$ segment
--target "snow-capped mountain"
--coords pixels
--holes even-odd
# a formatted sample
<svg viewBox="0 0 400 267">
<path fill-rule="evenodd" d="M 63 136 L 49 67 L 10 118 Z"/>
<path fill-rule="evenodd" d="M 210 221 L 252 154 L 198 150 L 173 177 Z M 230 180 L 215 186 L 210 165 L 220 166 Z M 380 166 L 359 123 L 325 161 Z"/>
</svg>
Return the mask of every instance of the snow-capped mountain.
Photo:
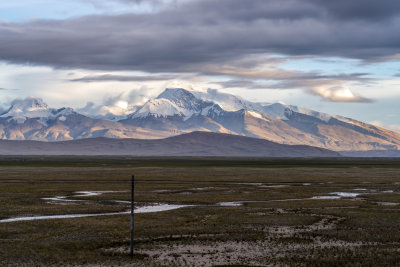
<svg viewBox="0 0 400 267">
<path fill-rule="evenodd" d="M 168 88 L 163 92 L 156 98 L 150 100 L 146 103 L 134 113 L 129 118 L 142 118 L 150 116 L 159 117 L 171 117 L 176 116 L 180 117 L 185 120 L 189 119 L 193 115 L 202 113 L 202 111 L 208 107 L 212 106 L 214 103 L 205 101 L 195 97 L 192 93 L 184 89 L 179 88 L 171 89 L 173 88 Z"/>
<path fill-rule="evenodd" d="M 0 115 L 1 118 L 7 118 L 7 121 L 14 121 L 20 124 L 24 123 L 27 119 L 31 119 L 33 118 L 45 125 L 46 125 L 47 120 L 53 119 L 65 120 L 67 115 L 68 116 L 75 113 L 72 109 L 68 108 L 54 109 L 49 108 L 47 104 L 43 102 L 40 98 L 29 97 L 22 100 L 23 99 L 14 100 L 9 110 L 4 113 Z"/>
<path fill-rule="evenodd" d="M 109 120 L 92 118 L 81 114 L 69 108 L 53 109 L 47 106 L 41 99 L 33 98 L 28 98 L 24 100 L 16 100 L 6 112 L 0 115 L 0 139 L 57 141 L 96 137 L 128 138 L 151 139 L 168 137 L 195 131 L 204 131 L 240 135 L 259 138 L 283 144 L 314 146 L 339 151 L 400 150 L 400 134 L 375 126 L 339 116 L 331 115 L 283 103 L 260 103 L 252 102 L 236 96 L 212 90 L 200 91 L 188 90 L 180 88 L 168 88 L 158 96 L 135 108 L 131 114 L 123 117 L 111 116 Z M 118 121 L 111 121 L 119 118 L 123 118 Z"/>
<path fill-rule="evenodd" d="M 39 98 L 30 97 L 22 100 L 20 99 L 13 101 L 11 107 L 4 113 L 0 115 L 0 139 L 15 140 L 30 140 L 55 141 L 72 140 L 82 138 L 102 137 L 123 138 L 143 138 L 149 135 L 148 130 L 132 126 L 106 120 L 95 119 L 87 117 L 76 112 L 70 108 L 65 108 L 55 109 L 51 108 Z M 151 135 L 157 137 L 161 137 L 164 135 L 151 130 Z"/>
<path fill-rule="evenodd" d="M 265 139 L 284 144 L 302 144 L 316 146 L 336 150 L 350 151 L 361 150 L 398 150 L 400 146 L 400 134 L 354 120 L 340 116 L 332 115 L 282 103 L 257 103 L 248 101 L 236 96 L 211 90 L 201 92 L 179 88 L 169 88 L 154 99 L 150 100 L 126 119 L 119 121 L 122 123 L 155 130 L 168 132 L 172 135 L 198 130 L 236 134 Z"/>
<path fill-rule="evenodd" d="M 303 108 L 292 105 L 288 105 L 281 102 L 277 103 L 262 103 L 252 102 L 244 99 L 240 97 L 225 93 L 220 92 L 215 89 L 208 89 L 205 91 L 190 91 L 198 98 L 204 100 L 210 101 L 217 104 L 222 108 L 227 111 L 237 111 L 242 109 L 251 111 L 271 117 L 284 120 L 288 120 L 287 116 L 291 114 L 291 112 L 295 112 L 311 116 L 319 119 L 325 121 L 329 121 L 329 119 L 334 118 L 339 120 L 348 122 L 350 120 L 344 117 L 335 115 L 331 115 L 324 113 Z"/>
</svg>

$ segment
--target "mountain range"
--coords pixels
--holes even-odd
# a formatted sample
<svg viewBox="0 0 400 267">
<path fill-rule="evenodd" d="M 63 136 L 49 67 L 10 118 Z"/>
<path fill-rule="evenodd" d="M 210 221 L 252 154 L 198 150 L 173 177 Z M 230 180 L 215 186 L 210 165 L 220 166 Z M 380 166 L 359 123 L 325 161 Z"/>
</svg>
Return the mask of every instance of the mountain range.
<svg viewBox="0 0 400 267">
<path fill-rule="evenodd" d="M 327 114 L 295 106 L 281 103 L 259 103 L 248 101 L 242 98 L 210 89 L 206 91 L 197 91 L 178 88 L 167 88 L 161 94 L 138 107 L 129 114 L 123 117 L 117 116 L 112 119 L 102 118 L 96 114 L 91 116 L 81 114 L 70 108 L 53 109 L 48 106 L 40 99 L 31 97 L 23 100 L 15 100 L 7 111 L 0 115 L 0 139 L 14 140 L 62 141 L 101 137 L 114 138 L 159 139 L 199 131 L 238 135 L 267 140 L 279 144 L 312 146 L 337 151 L 353 152 L 378 151 L 386 151 L 397 152 L 400 147 L 400 134 L 386 129 L 345 117 Z"/>
</svg>

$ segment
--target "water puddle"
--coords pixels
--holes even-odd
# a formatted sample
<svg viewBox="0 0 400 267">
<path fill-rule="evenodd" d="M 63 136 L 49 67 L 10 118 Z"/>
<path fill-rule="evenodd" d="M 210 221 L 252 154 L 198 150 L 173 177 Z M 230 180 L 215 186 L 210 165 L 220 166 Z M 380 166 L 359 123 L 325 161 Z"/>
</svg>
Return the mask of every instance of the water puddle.
<svg viewBox="0 0 400 267">
<path fill-rule="evenodd" d="M 77 191 L 71 196 L 59 196 L 42 198 L 42 200 L 46 200 L 48 204 L 54 204 L 63 205 L 74 204 L 74 202 L 81 202 L 85 200 L 70 199 L 68 198 L 75 197 L 88 197 L 97 196 L 108 193 L 114 193 L 129 192 L 127 191 Z M 119 201 L 114 201 L 117 202 L 121 202 Z"/>
<path fill-rule="evenodd" d="M 120 215 L 129 214 L 131 211 L 126 211 L 124 212 L 103 213 L 91 214 L 77 214 L 59 215 L 37 216 L 24 217 L 20 217 L 5 219 L 0 220 L 0 223 L 18 222 L 23 221 L 34 221 L 38 220 L 59 219 L 66 219 L 77 218 L 90 217 L 107 216 Z M 186 207 L 191 207 L 194 205 L 180 205 L 166 204 L 154 203 L 156 204 L 147 205 L 136 208 L 134 211 L 135 214 L 147 213 L 158 212 L 173 210 Z"/>
<path fill-rule="evenodd" d="M 330 193 L 336 195 L 340 197 L 349 198 L 354 198 L 360 195 L 360 193 L 343 192 L 342 192 L 332 192 L 334 193 Z"/>
<path fill-rule="evenodd" d="M 315 196 L 309 199 L 318 199 L 322 200 L 331 199 L 341 199 L 341 197 L 339 196 Z"/>
<path fill-rule="evenodd" d="M 394 193 L 394 190 L 377 191 L 377 190 L 361 188 L 357 188 L 352 191 L 358 191 L 357 193 L 351 192 L 333 192 L 328 195 L 314 196 L 310 198 L 298 199 L 287 199 L 263 201 L 247 201 L 225 202 L 219 202 L 214 205 L 225 207 L 236 207 L 241 206 L 245 203 L 258 202 L 281 202 L 285 201 L 314 200 L 327 200 L 347 198 L 355 198 L 362 194 L 381 193 Z M 4 223 L 26 221 L 44 220 L 53 219 L 61 219 L 80 218 L 87 217 L 108 216 L 128 214 L 131 212 L 129 211 L 125 211 L 123 212 L 102 213 L 92 214 L 78 214 L 56 215 L 38 216 L 20 217 L 4 219 L 0 219 L 0 223 Z M 73 199 L 68 199 L 71 197 L 86 197 L 97 196 L 108 193 L 123 192 L 128 192 L 126 191 L 78 191 L 68 198 L 67 196 L 58 196 L 43 198 L 48 203 L 64 205 L 71 203 L 84 201 L 85 200 Z M 137 207 L 133 210 L 135 214 L 167 211 L 187 207 L 193 207 L 199 205 L 183 205 L 159 203 L 153 203 Z M 250 184 L 265 187 L 285 187 L 289 185 L 268 185 L 257 183 L 252 183 Z M 130 204 L 130 201 L 114 200 L 114 202 L 124 204 Z M 396 205 L 399 203 L 384 202 L 380 202 L 381 205 Z M 303 183 L 303 185 L 312 185 L 309 183 Z"/>
<path fill-rule="evenodd" d="M 319 199 L 326 200 L 333 199 L 350 198 L 354 198 L 360 195 L 360 193 L 342 192 L 333 192 L 328 194 L 330 194 L 331 195 L 321 196 L 316 196 L 309 198 L 312 199 Z"/>
<path fill-rule="evenodd" d="M 36 216 L 20 217 L 4 219 L 0 219 L 0 223 L 4 223 L 26 221 L 46 220 L 51 219 L 61 219 L 80 218 L 87 217 L 108 216 L 128 214 L 131 212 L 129 210 L 124 212 L 101 213 L 93 214 L 76 214 L 58 215 Z M 134 212 L 135 214 L 146 213 L 159 212 L 173 210 L 186 207 L 192 207 L 196 205 L 179 205 L 175 204 L 155 203 L 145 205 L 141 206 L 135 208 Z M 85 200 L 80 200 L 70 199 L 66 196 L 57 196 L 53 197 L 41 198 L 47 201 L 47 203 L 65 205 L 71 202 L 79 202 Z M 106 193 L 125 192 L 127 191 L 77 191 L 71 197 L 85 197 L 98 196 Z M 244 204 L 241 202 L 221 202 L 216 204 L 219 206 L 230 207 L 240 206 Z M 114 202 L 124 204 L 130 204 L 130 201 L 117 200 L 113 200 Z"/>
<path fill-rule="evenodd" d="M 140 207 L 134 210 L 134 213 L 146 213 L 159 212 L 172 210 L 187 207 L 192 207 L 195 205 L 183 205 L 165 204 L 154 204 L 156 205 L 152 205 L 144 206 Z"/>
<path fill-rule="evenodd" d="M 266 188 L 279 188 L 288 187 L 291 185 L 263 185 L 259 187 Z"/>
<path fill-rule="evenodd" d="M 243 202 L 221 202 L 217 203 L 218 206 L 231 207 L 235 207 L 244 205 L 243 204 Z"/>
<path fill-rule="evenodd" d="M 110 213 L 90 214 L 79 214 L 59 215 L 39 216 L 24 217 L 20 217 L 5 219 L 0 220 L 0 223 L 16 222 L 25 221 L 46 220 L 49 219 L 59 219 L 78 218 L 88 217 L 103 216 L 107 216 L 116 215 L 127 214 L 130 212 L 119 212 L 117 213 Z"/>
</svg>

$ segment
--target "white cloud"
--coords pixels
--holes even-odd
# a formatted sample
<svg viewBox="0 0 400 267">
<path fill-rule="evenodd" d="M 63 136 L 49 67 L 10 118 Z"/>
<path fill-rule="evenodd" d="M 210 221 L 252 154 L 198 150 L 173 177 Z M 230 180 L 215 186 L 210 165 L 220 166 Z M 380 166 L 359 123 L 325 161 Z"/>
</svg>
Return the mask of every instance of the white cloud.
<svg viewBox="0 0 400 267">
<path fill-rule="evenodd" d="M 340 86 L 330 87 L 319 86 L 311 89 L 311 92 L 322 97 L 323 99 L 334 102 L 358 102 L 365 103 L 372 102 L 372 100 L 360 96 L 354 93 L 348 88 Z"/>
</svg>

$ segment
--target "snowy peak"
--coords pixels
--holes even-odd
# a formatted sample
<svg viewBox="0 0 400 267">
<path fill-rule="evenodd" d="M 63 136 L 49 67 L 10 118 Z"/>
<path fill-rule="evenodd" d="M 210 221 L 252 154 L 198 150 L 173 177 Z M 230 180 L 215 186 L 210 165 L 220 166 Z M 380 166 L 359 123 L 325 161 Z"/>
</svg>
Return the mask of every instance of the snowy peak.
<svg viewBox="0 0 400 267">
<path fill-rule="evenodd" d="M 186 120 L 195 114 L 200 114 L 208 107 L 214 104 L 211 102 L 204 101 L 195 97 L 192 93 L 184 89 L 178 88 L 168 88 L 163 92 L 156 98 L 150 100 L 131 116 L 131 118 L 144 118 L 148 116 L 159 117 L 170 117 L 177 116 L 181 117 Z"/>
<path fill-rule="evenodd" d="M 275 103 L 261 103 L 249 101 L 237 96 L 226 93 L 220 92 L 215 89 L 208 89 L 204 91 L 194 91 L 192 92 L 196 97 L 205 101 L 210 101 L 215 103 L 219 105 L 223 110 L 227 111 L 231 111 L 235 112 L 243 109 L 249 111 L 258 113 L 266 116 L 271 117 L 282 120 L 289 120 L 289 118 L 294 112 L 302 114 L 316 118 L 322 121 L 327 122 L 332 118 L 349 123 L 353 123 L 349 119 L 339 116 L 335 116 L 320 112 L 312 110 L 291 105 L 288 105 L 281 102 Z"/>
<path fill-rule="evenodd" d="M 65 120 L 68 115 L 75 113 L 71 108 L 52 109 L 45 103 L 39 98 L 29 97 L 25 99 L 20 99 L 14 100 L 11 104 L 11 106 L 7 112 L 3 113 L 0 117 L 9 118 L 8 121 L 14 120 L 18 123 L 24 123 L 26 119 L 31 118 L 39 119 L 40 123 L 45 124 L 47 119 L 58 118 L 59 116 L 61 120 Z"/>
<path fill-rule="evenodd" d="M 197 98 L 190 92 L 184 89 L 180 88 L 167 88 L 166 90 L 157 97 L 157 99 L 167 99 L 179 108 L 189 110 L 193 112 L 201 112 L 203 108 L 204 108 L 213 104 L 213 103 L 205 101 L 202 100 Z"/>
<path fill-rule="evenodd" d="M 29 97 L 25 99 L 18 99 L 13 101 L 9 110 L 0 116 L 1 117 L 10 117 L 9 121 L 10 120 L 14 120 L 19 123 L 23 123 L 28 118 L 41 118 L 50 116 L 52 110 L 40 98 Z"/>
<path fill-rule="evenodd" d="M 340 151 L 385 150 L 400 150 L 400 134 L 377 127 L 343 117 L 332 115 L 282 103 L 261 103 L 248 101 L 240 97 L 210 89 L 201 91 L 187 90 L 179 88 L 168 88 L 157 97 L 137 106 L 123 104 L 112 106 L 119 109 L 107 109 L 103 110 L 101 106 L 89 105 L 79 112 L 85 111 L 99 115 L 110 113 L 114 115 L 126 115 L 129 109 L 131 115 L 117 122 L 105 120 L 95 120 L 79 114 L 69 108 L 54 109 L 45 104 L 41 99 L 31 97 L 23 100 L 15 100 L 7 112 L 0 114 L 0 139 L 17 140 L 66 140 L 93 137 L 134 138 L 161 138 L 194 131 L 207 131 L 242 135 L 264 139 L 285 144 L 317 146 Z"/>
<path fill-rule="evenodd" d="M 337 116 L 333 116 L 307 109 L 285 104 L 280 102 L 271 104 L 269 103 L 260 103 L 248 101 L 240 97 L 225 93 L 219 92 L 217 90 L 209 89 L 205 91 L 190 91 L 180 88 L 167 88 L 156 98 L 150 100 L 129 117 L 132 118 L 144 118 L 148 116 L 157 117 L 172 117 L 176 116 L 181 117 L 185 120 L 194 115 L 201 115 L 213 118 L 220 115 L 224 112 L 237 112 L 241 110 L 248 110 L 252 116 L 259 118 L 265 116 L 285 121 L 290 120 L 291 115 L 298 113 L 313 117 L 325 122 L 328 122 L 332 117 L 342 121 L 348 122 L 345 118 Z"/>
<path fill-rule="evenodd" d="M 1 115 L 3 116 L 5 115 L 10 116 L 19 116 L 27 114 L 40 114 L 44 111 L 48 111 L 49 109 L 48 105 L 41 99 L 39 98 L 29 97 L 25 99 L 18 99 L 13 101 L 11 106 L 9 110 L 5 113 Z"/>
<path fill-rule="evenodd" d="M 166 117 L 178 115 L 179 116 L 185 116 L 185 110 L 180 108 L 170 101 L 171 100 L 160 98 L 156 98 L 158 99 L 154 99 L 150 100 L 137 111 L 132 115 L 132 118 L 144 118 L 149 116 L 158 117 Z"/>
<path fill-rule="evenodd" d="M 262 114 L 278 119 L 284 120 L 288 120 L 288 118 L 293 112 L 293 111 L 292 107 L 285 105 L 287 104 L 279 103 L 273 103 L 275 104 L 264 105 L 261 110 L 257 110 L 260 111 L 261 111 Z M 293 108 L 296 108 L 294 105 Z"/>
<path fill-rule="evenodd" d="M 160 98 L 167 99 L 174 102 L 175 101 L 179 101 L 183 100 L 188 101 L 193 101 L 196 99 L 194 95 L 190 92 L 185 89 L 181 88 L 167 88 L 156 98 Z"/>
<path fill-rule="evenodd" d="M 193 93 L 196 97 L 205 101 L 209 101 L 219 105 L 223 109 L 226 111 L 237 111 L 243 109 L 247 109 L 251 110 L 256 109 L 260 107 L 260 103 L 254 103 L 246 100 L 238 96 L 233 95 L 221 92 L 215 89 L 208 89 L 205 91 L 193 91 Z"/>
<path fill-rule="evenodd" d="M 272 104 L 268 103 L 262 103 L 252 102 L 244 99 L 238 96 L 233 95 L 226 93 L 220 92 L 214 89 L 209 89 L 203 92 L 192 92 L 195 96 L 205 101 L 211 101 L 220 106 L 223 110 L 232 112 L 236 112 L 240 110 L 246 110 L 260 114 L 279 119 L 283 119 L 286 120 L 288 115 L 292 113 L 290 106 L 286 105 L 282 103 L 276 103 Z"/>
<path fill-rule="evenodd" d="M 14 100 L 12 107 L 17 108 L 19 108 L 27 110 L 34 110 L 45 109 L 49 109 L 48 105 L 40 98 L 31 97 L 27 97 L 29 98 Z"/>
</svg>

